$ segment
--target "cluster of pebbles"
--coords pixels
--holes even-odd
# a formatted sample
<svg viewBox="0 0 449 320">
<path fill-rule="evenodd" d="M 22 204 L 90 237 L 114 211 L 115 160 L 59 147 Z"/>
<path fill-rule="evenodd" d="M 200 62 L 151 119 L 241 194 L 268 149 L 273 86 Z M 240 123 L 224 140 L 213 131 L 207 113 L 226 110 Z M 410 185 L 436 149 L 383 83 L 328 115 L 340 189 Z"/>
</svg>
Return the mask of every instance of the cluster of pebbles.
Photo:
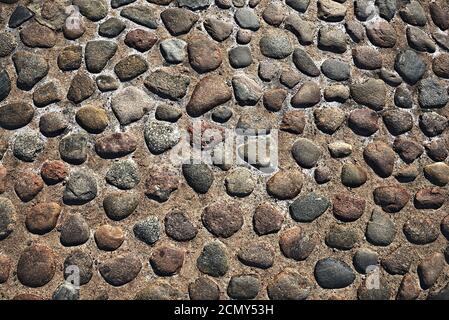
<svg viewBox="0 0 449 320">
<path fill-rule="evenodd" d="M 448 158 L 449 1 L 441 0 L 8 0 L 0 0 L 0 299 L 449 299 L 449 273 Z M 258 170 L 257 164 L 244 166 L 218 160 L 225 156 L 220 140 L 213 145 L 216 163 L 173 164 L 169 155 L 198 120 L 202 129 L 254 129 L 278 132 L 278 170 L 269 175 Z M 79 280 L 80 289 L 73 285 L 74 277 Z"/>
</svg>

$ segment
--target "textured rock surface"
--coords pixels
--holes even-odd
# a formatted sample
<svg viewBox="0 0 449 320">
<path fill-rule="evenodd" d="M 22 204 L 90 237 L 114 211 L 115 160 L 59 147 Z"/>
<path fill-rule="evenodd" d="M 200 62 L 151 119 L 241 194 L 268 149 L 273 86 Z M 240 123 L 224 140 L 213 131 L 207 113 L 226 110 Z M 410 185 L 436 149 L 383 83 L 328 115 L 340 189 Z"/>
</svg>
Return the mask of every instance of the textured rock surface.
<svg viewBox="0 0 449 320">
<path fill-rule="evenodd" d="M 449 164 L 448 124 L 449 92 L 449 6 L 446 0 L 89 0 L 0 0 L 0 125 L 0 299 L 267 299 L 322 300 L 345 299 L 439 299 L 448 297 L 449 225 L 448 208 Z M 81 290 L 66 282 L 74 265 L 79 267 Z M 379 268 L 380 288 L 368 289 L 369 278 Z"/>
</svg>

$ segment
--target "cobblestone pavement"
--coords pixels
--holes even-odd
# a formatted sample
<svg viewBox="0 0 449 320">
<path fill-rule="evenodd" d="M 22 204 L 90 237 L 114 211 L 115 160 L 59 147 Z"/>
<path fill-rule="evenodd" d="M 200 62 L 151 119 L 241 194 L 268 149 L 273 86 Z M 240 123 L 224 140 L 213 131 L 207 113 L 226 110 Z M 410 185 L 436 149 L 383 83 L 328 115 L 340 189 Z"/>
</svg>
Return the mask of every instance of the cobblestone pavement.
<svg viewBox="0 0 449 320">
<path fill-rule="evenodd" d="M 0 275 L 0 299 L 449 299 L 449 220 L 447 205 L 449 174 L 448 155 L 449 1 L 443 0 L 0 0 Z M 213 155 L 199 163 L 174 162 L 178 151 L 195 149 Z M 238 128 L 260 130 L 255 136 L 240 133 L 244 143 L 229 152 L 224 145 Z M 261 141 L 273 148 L 270 156 L 254 155 L 249 148 Z"/>
</svg>

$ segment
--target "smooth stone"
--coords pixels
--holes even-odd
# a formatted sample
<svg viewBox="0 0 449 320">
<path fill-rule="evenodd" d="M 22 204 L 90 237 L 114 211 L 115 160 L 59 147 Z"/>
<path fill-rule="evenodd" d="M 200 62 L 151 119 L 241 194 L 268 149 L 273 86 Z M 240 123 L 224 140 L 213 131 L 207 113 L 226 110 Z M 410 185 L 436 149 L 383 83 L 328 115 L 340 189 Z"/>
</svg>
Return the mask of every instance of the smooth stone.
<svg viewBox="0 0 449 320">
<path fill-rule="evenodd" d="M 290 213 L 294 220 L 300 222 L 312 222 L 324 213 L 328 209 L 330 205 L 330 201 L 325 197 L 312 192 L 305 195 L 301 196 L 296 199 L 289 207 Z"/>
<path fill-rule="evenodd" d="M 114 71 L 118 78 L 123 82 L 129 81 L 139 76 L 147 71 L 149 67 L 147 61 L 138 55 L 131 55 L 124 58 L 117 63 L 114 68 Z"/>
<path fill-rule="evenodd" d="M 394 64 L 395 69 L 404 80 L 405 81 L 410 84 L 413 85 L 421 79 L 426 69 L 426 64 L 422 57 L 418 55 L 415 51 L 411 50 L 406 50 L 401 52 L 396 56 L 395 65 Z"/>
<path fill-rule="evenodd" d="M 321 156 L 322 152 L 320 148 L 316 144 L 310 140 L 305 138 L 299 138 L 293 145 L 292 150 L 292 154 L 297 163 L 302 167 L 307 168 L 311 168 L 315 166 Z"/>
<path fill-rule="evenodd" d="M 153 100 L 149 97 L 147 93 L 142 90 L 134 86 L 130 86 L 118 91 L 112 96 L 111 105 L 112 110 L 117 118 L 121 125 L 125 126 L 137 121 L 141 119 L 144 115 L 153 105 Z"/>
<path fill-rule="evenodd" d="M 96 89 L 96 85 L 90 76 L 86 73 L 81 71 L 76 74 L 72 79 L 69 89 L 67 93 L 67 99 L 71 101 L 76 104 L 78 104 L 91 97 L 95 93 Z"/>
<path fill-rule="evenodd" d="M 379 141 L 368 144 L 365 148 L 363 152 L 363 156 L 365 161 L 373 170 L 376 174 L 383 178 L 389 177 L 393 173 L 395 158 L 395 154 L 393 150 L 386 144 Z"/>
<path fill-rule="evenodd" d="M 100 24 L 99 27 L 98 31 L 99 35 L 104 37 L 111 38 L 112 38 L 116 37 L 121 34 L 126 27 L 126 24 L 121 20 L 117 18 L 113 17 L 108 19 Z"/>
<path fill-rule="evenodd" d="M 86 253 L 80 250 L 75 250 L 66 257 L 64 261 L 64 278 L 67 279 L 73 272 L 73 266 L 77 267 L 79 271 L 79 284 L 84 285 L 88 283 L 91 279 L 93 275 L 93 261 L 91 257 Z"/>
<path fill-rule="evenodd" d="M 215 277 L 220 277 L 225 275 L 229 269 L 229 265 L 225 245 L 221 242 L 215 239 L 214 241 L 206 243 L 201 253 L 197 259 L 197 268 L 203 273 Z"/>
<path fill-rule="evenodd" d="M 79 8 L 81 14 L 90 20 L 95 22 L 100 20 L 107 16 L 108 10 L 108 5 L 106 0 L 73 0 L 73 4 Z"/>
<path fill-rule="evenodd" d="M 5 70 L 1 70 L 0 73 L 0 102 L 7 98 L 11 90 L 11 80 L 7 71 Z"/>
<path fill-rule="evenodd" d="M 156 217 L 151 216 L 146 219 L 138 222 L 133 226 L 133 232 L 136 238 L 145 243 L 151 245 L 158 241 L 160 236 L 160 228 L 159 223 Z"/>
<path fill-rule="evenodd" d="M 49 69 L 48 61 L 41 55 L 26 51 L 17 51 L 12 55 L 12 59 L 17 73 L 17 85 L 20 89 L 29 91 L 41 80 L 47 76 Z"/>
<path fill-rule="evenodd" d="M 256 15 L 254 11 L 248 8 L 240 8 L 236 10 L 234 17 L 237 23 L 240 27 L 245 29 L 249 29 L 253 31 L 257 31 L 260 27 L 260 24 L 258 16 Z"/>
<path fill-rule="evenodd" d="M 227 289 L 227 293 L 230 298 L 242 300 L 245 299 L 252 299 L 256 298 L 261 288 L 260 280 L 256 276 L 250 275 L 238 275 L 236 276 L 232 276 L 230 280 Z"/>
<path fill-rule="evenodd" d="M 293 53 L 293 47 L 286 33 L 277 31 L 276 32 L 272 31 L 265 34 L 260 40 L 259 44 L 261 52 L 264 56 L 271 58 L 278 59 L 282 59 L 287 57 Z"/>
<path fill-rule="evenodd" d="M 94 177 L 91 173 L 87 172 L 76 171 L 70 175 L 69 179 L 66 184 L 63 196 L 64 203 L 71 205 L 81 205 L 89 202 L 93 200 L 97 195 L 97 183 Z"/>
<path fill-rule="evenodd" d="M 349 250 L 353 248 L 359 240 L 357 232 L 349 227 L 340 225 L 336 225 L 332 226 L 330 230 L 327 234 L 325 238 L 325 242 L 327 246 L 337 249 L 342 250 Z"/>
<path fill-rule="evenodd" d="M 88 241 L 90 235 L 90 231 L 89 226 L 85 219 L 79 214 L 68 214 L 70 215 L 63 216 L 61 224 L 59 228 L 60 234 L 60 241 L 63 246 L 78 246 Z"/>
<path fill-rule="evenodd" d="M 125 18 L 137 24 L 147 27 L 151 29 L 156 29 L 158 26 L 158 17 L 153 7 L 141 5 L 136 5 L 134 6 L 128 6 L 121 10 L 120 15 Z"/>
<path fill-rule="evenodd" d="M 16 103 L 11 103 L 4 105 L 0 107 L 0 126 L 5 129 L 9 130 L 13 130 L 18 129 L 25 126 L 31 122 L 34 116 L 34 110 L 32 106 L 26 103 L 22 102 L 14 102 Z"/>
<path fill-rule="evenodd" d="M 441 108 L 445 107 L 449 100 L 449 95 L 447 89 L 441 82 L 434 78 L 428 78 L 420 81 L 418 85 L 418 100 L 420 107 L 425 109 L 436 108 Z"/>
<path fill-rule="evenodd" d="M 131 160 L 123 160 L 118 162 L 113 163 L 107 172 L 105 177 L 107 182 L 112 185 L 118 188 L 123 190 L 127 190 L 132 189 L 137 186 L 140 181 L 140 175 L 137 164 Z"/>
<path fill-rule="evenodd" d="M 73 133 L 63 137 L 60 141 L 59 146 L 59 152 L 62 160 L 69 163 L 74 164 L 81 164 L 87 160 L 88 145 L 88 135 L 84 133 Z"/>
<path fill-rule="evenodd" d="M 172 36 L 177 36 L 188 33 L 196 22 L 198 21 L 199 17 L 198 15 L 194 13 L 189 10 L 182 8 L 168 8 L 161 13 L 161 18 L 165 26 Z"/>
<path fill-rule="evenodd" d="M 112 193 L 106 196 L 103 201 L 103 207 L 108 217 L 113 220 L 118 221 L 122 220 L 126 218 L 132 214 L 136 209 L 139 203 L 139 199 L 137 195 L 133 193 L 119 193 L 115 192 L 117 193 Z"/>
<path fill-rule="evenodd" d="M 172 38 L 174 39 L 169 39 L 165 40 L 160 43 L 160 50 L 162 55 L 167 62 L 173 64 L 178 64 L 184 62 L 187 57 L 186 46 L 187 48 L 187 42 L 176 38 Z"/>
<path fill-rule="evenodd" d="M 99 266 L 99 272 L 106 282 L 115 287 L 122 286 L 134 280 L 141 271 L 142 265 L 139 259 L 133 255 L 129 254 L 124 255 L 116 256 L 105 261 Z"/>
<path fill-rule="evenodd" d="M 281 229 L 284 219 L 282 212 L 268 202 L 265 202 L 258 205 L 253 216 L 253 223 L 254 229 L 258 235 L 264 235 L 278 232 Z"/>
<path fill-rule="evenodd" d="M 168 236 L 177 241 L 187 241 L 191 240 L 196 237 L 198 232 L 198 228 L 193 224 L 188 216 L 184 212 L 177 210 L 173 210 L 167 214 L 164 219 L 165 230 Z"/>
<path fill-rule="evenodd" d="M 115 42 L 102 40 L 98 40 L 96 41 L 91 41 L 87 42 L 85 49 L 85 59 L 87 70 L 92 73 L 100 73 L 106 66 L 108 62 L 115 54 L 117 50 L 118 46 Z"/>
<path fill-rule="evenodd" d="M 317 235 L 314 233 L 307 234 L 302 228 L 298 226 L 296 227 L 292 227 L 283 231 L 280 235 L 279 240 L 279 245 L 282 252 L 285 257 L 298 261 L 302 261 L 306 259 L 311 255 L 317 244 Z"/>
<path fill-rule="evenodd" d="M 81 66 L 83 58 L 83 48 L 80 46 L 68 46 L 63 48 L 58 56 L 57 61 L 58 67 L 63 71 L 70 71 L 79 69 Z"/>
<path fill-rule="evenodd" d="M 374 209 L 372 213 L 371 217 L 367 225 L 366 232 L 366 237 L 369 242 L 377 246 L 387 246 L 391 244 L 396 234 L 395 226 L 392 220 L 388 216 L 377 209 Z"/>
<path fill-rule="evenodd" d="M 314 272 L 315 278 L 317 282 L 322 288 L 329 289 L 334 289 L 343 288 L 348 286 L 353 283 L 355 279 L 355 275 L 353 271 L 349 265 L 342 261 L 332 258 L 326 258 L 320 260 L 316 263 Z"/>
<path fill-rule="evenodd" d="M 35 288 L 43 286 L 52 280 L 56 270 L 55 253 L 48 247 L 41 244 L 33 244 L 22 252 L 18 261 L 17 268 L 17 278 L 24 286 Z"/>
<path fill-rule="evenodd" d="M 206 277 L 199 277 L 194 282 L 190 283 L 188 288 L 189 292 L 189 296 L 191 300 L 219 300 L 220 296 L 220 289 L 216 283 L 212 280 Z"/>
<path fill-rule="evenodd" d="M 300 274 L 294 269 L 287 268 L 283 271 L 275 276 L 273 280 L 269 283 L 267 287 L 267 291 L 268 297 L 272 300 L 305 300 L 309 296 L 311 289 L 311 285 L 309 280 L 305 276 Z"/>
<path fill-rule="evenodd" d="M 218 237 L 223 238 L 228 238 L 230 237 L 240 230 L 243 224 L 243 212 L 238 204 L 234 202 L 230 203 L 221 202 L 217 202 L 208 206 L 204 209 L 202 214 L 201 219 L 205 227 L 209 232 Z"/>
<path fill-rule="evenodd" d="M 360 273 L 364 274 L 368 274 L 376 268 L 378 267 L 379 261 L 379 257 L 378 253 L 370 249 L 366 248 L 362 248 L 357 250 L 353 257 L 353 264 L 356 270 Z"/>
</svg>

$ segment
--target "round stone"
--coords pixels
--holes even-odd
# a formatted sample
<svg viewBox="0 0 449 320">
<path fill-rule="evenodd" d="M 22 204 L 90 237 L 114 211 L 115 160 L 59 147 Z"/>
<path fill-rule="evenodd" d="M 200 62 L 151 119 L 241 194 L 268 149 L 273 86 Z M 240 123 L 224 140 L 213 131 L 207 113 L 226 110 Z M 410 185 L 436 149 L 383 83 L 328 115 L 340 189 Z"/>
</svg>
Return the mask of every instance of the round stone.
<svg viewBox="0 0 449 320">
<path fill-rule="evenodd" d="M 315 143 L 308 139 L 304 138 L 298 138 L 292 147 L 292 154 L 297 163 L 302 167 L 307 168 L 311 168 L 315 166 L 321 156 L 322 151 Z"/>
<path fill-rule="evenodd" d="M 317 282 L 322 288 L 329 289 L 335 289 L 344 288 L 348 286 L 353 283 L 355 279 L 355 275 L 353 271 L 349 265 L 343 261 L 332 258 L 325 258 L 320 260 L 316 263 L 314 272 L 315 278 Z"/>
<path fill-rule="evenodd" d="M 79 273 L 79 284 L 82 285 L 87 284 L 91 279 L 93 275 L 93 261 L 91 257 L 86 253 L 80 250 L 74 250 L 64 261 L 64 278 L 67 279 L 71 275 L 72 275 L 75 270 Z"/>
<path fill-rule="evenodd" d="M 39 122 L 39 126 L 40 132 L 44 135 L 48 137 L 54 137 L 64 133 L 68 126 L 68 123 L 63 115 L 59 112 L 50 112 L 43 114 L 40 118 Z"/>
<path fill-rule="evenodd" d="M 272 31 L 262 36 L 259 43 L 260 49 L 262 54 L 270 58 L 279 59 L 283 59 L 287 57 L 293 53 L 293 47 L 286 33 L 285 32 L 275 31 L 277 32 Z"/>
<path fill-rule="evenodd" d="M 4 254 L 0 254 L 0 284 L 7 282 L 10 273 L 12 262 L 10 258 L 6 255 Z"/>
<path fill-rule="evenodd" d="M 214 178 L 213 172 L 207 164 L 202 163 L 198 164 L 182 164 L 182 172 L 188 184 L 194 191 L 198 193 L 203 194 L 207 193 L 210 188 L 213 184 Z"/>
<path fill-rule="evenodd" d="M 160 43 L 160 50 L 162 55 L 167 62 L 173 64 L 177 64 L 181 63 L 186 59 L 187 55 L 186 49 L 187 43 L 180 39 L 174 38 L 165 40 Z"/>
<path fill-rule="evenodd" d="M 193 282 L 189 284 L 188 291 L 189 289 L 189 296 L 191 300 L 219 300 L 220 296 L 220 289 L 216 283 L 212 280 L 206 277 L 200 277 Z"/>
<path fill-rule="evenodd" d="M 95 93 L 96 89 L 96 84 L 88 74 L 80 70 L 73 78 L 70 85 L 67 95 L 67 99 L 71 101 L 76 104 L 78 104 L 82 102 L 90 97 Z"/>
<path fill-rule="evenodd" d="M 17 265 L 17 277 L 22 284 L 26 286 L 35 288 L 37 287 L 41 287 L 50 282 L 54 275 L 56 270 L 56 265 L 53 251 L 47 246 L 40 244 L 33 244 L 22 252 Z"/>
<path fill-rule="evenodd" d="M 217 240 L 212 241 L 214 242 L 209 242 L 204 246 L 202 251 L 197 260 L 197 266 L 200 271 L 205 274 L 215 277 L 219 277 L 224 276 L 227 272 L 229 268 L 225 245 Z"/>
<path fill-rule="evenodd" d="M 251 42 L 252 38 L 252 34 L 253 32 L 251 30 L 241 29 L 237 32 L 236 39 L 237 43 L 240 44 L 245 45 L 243 44 L 248 44 Z"/>
<path fill-rule="evenodd" d="M 274 251 L 271 246 L 266 243 L 262 242 L 256 242 L 254 243 L 249 243 L 241 248 L 238 253 L 237 256 L 240 261 L 247 266 L 264 269 L 270 268 L 273 264 L 274 260 Z"/>
<path fill-rule="evenodd" d="M 253 216 L 253 223 L 254 229 L 258 235 L 264 235 L 277 232 L 281 229 L 284 219 L 284 217 L 281 211 L 269 203 L 265 202 L 258 205 Z"/>
<path fill-rule="evenodd" d="M 160 228 L 159 223 L 156 217 L 151 216 L 146 219 L 140 221 L 135 224 L 133 228 L 133 232 L 136 238 L 144 242 L 149 245 L 151 245 L 158 241 L 160 236 Z"/>
<path fill-rule="evenodd" d="M 157 35 L 151 32 L 141 29 L 135 29 L 129 32 L 128 32 L 126 36 L 124 41 L 126 45 L 137 50 L 141 52 L 145 52 L 151 49 L 155 44 L 158 40 Z"/>
<path fill-rule="evenodd" d="M 253 60 L 251 55 L 251 51 L 249 47 L 245 46 L 239 46 L 230 50 L 228 54 L 229 54 L 229 62 L 233 68 L 243 68 L 247 67 L 252 64 Z"/>
<path fill-rule="evenodd" d="M 42 178 L 38 175 L 34 173 L 28 172 L 23 172 L 21 179 L 16 181 L 14 185 L 14 190 L 22 202 L 28 202 L 35 198 L 39 192 L 43 189 L 44 185 Z"/>
<path fill-rule="evenodd" d="M 171 122 L 177 122 L 182 115 L 182 111 L 178 108 L 174 106 L 165 104 L 163 104 L 158 106 L 155 113 L 155 117 L 157 120 Z"/>
<path fill-rule="evenodd" d="M 325 238 L 325 242 L 329 247 L 341 250 L 349 250 L 353 248 L 359 240 L 357 232 L 351 228 L 347 226 L 341 225 L 334 225 L 327 234 Z"/>
<path fill-rule="evenodd" d="M 449 167 L 446 163 L 442 162 L 437 162 L 425 166 L 424 169 L 424 174 L 427 179 L 434 184 L 440 186 L 444 186 L 449 183 Z"/>
<path fill-rule="evenodd" d="M 376 252 L 366 248 L 362 248 L 357 250 L 353 257 L 353 264 L 355 268 L 359 273 L 366 274 L 378 267 L 379 261 L 379 256 Z"/>
<path fill-rule="evenodd" d="M 89 226 L 84 218 L 79 214 L 69 214 L 68 216 L 64 216 L 62 223 L 60 227 L 60 239 L 61 243 L 65 246 L 77 246 L 82 244 L 88 241 L 90 235 L 90 231 Z"/>
<path fill-rule="evenodd" d="M 63 199 L 66 204 L 73 205 L 81 205 L 89 202 L 93 200 L 97 195 L 97 183 L 92 173 L 86 172 L 76 171 L 70 175 L 69 179 L 64 190 Z"/>
<path fill-rule="evenodd" d="M 438 80 L 434 78 L 428 78 L 420 81 L 418 85 L 418 101 L 420 106 L 425 109 L 434 108 L 442 108 L 448 103 L 449 99 L 449 95 L 446 88 L 443 83 Z"/>
<path fill-rule="evenodd" d="M 252 299 L 256 298 L 260 290 L 261 285 L 259 278 L 253 275 L 238 275 L 236 276 L 232 276 L 230 280 L 228 285 L 227 292 L 228 296 L 234 299 Z"/>
<path fill-rule="evenodd" d="M 222 61 L 221 51 L 217 44 L 208 38 L 204 36 L 196 35 L 195 37 L 191 38 L 188 44 L 188 56 L 191 67 L 200 73 L 210 72 L 216 69 L 221 65 Z"/>
<path fill-rule="evenodd" d="M 63 137 L 60 141 L 59 146 L 59 152 L 62 159 L 67 162 L 73 164 L 80 164 L 86 161 L 87 159 L 88 145 L 88 141 L 89 137 L 84 133 L 73 133 Z"/>
<path fill-rule="evenodd" d="M 99 249 L 107 251 L 113 251 L 117 249 L 121 246 L 125 239 L 124 233 L 120 227 L 113 226 L 109 225 L 102 225 L 96 230 L 94 235 L 96 243 Z"/>
<path fill-rule="evenodd" d="M 367 240 L 371 243 L 377 246 L 387 246 L 392 243 L 396 234 L 396 231 L 394 223 L 389 217 L 389 216 L 382 212 L 378 209 L 374 209 L 372 213 L 371 217 L 367 225 L 366 231 L 365 235 Z"/>
<path fill-rule="evenodd" d="M 224 123 L 230 120 L 233 115 L 233 113 L 231 109 L 226 107 L 218 107 L 212 112 L 211 116 L 213 121 L 220 123 Z"/>
<path fill-rule="evenodd" d="M 108 75 L 101 75 L 96 78 L 96 83 L 100 91 L 104 92 L 113 91 L 117 90 L 119 86 L 119 83 L 115 77 Z"/>
<path fill-rule="evenodd" d="M 368 144 L 365 148 L 363 152 L 363 156 L 366 162 L 373 170 L 376 174 L 383 178 L 387 178 L 393 173 L 395 158 L 395 154 L 393 150 L 389 146 L 383 142 L 378 141 Z"/>
<path fill-rule="evenodd" d="M 315 123 L 318 129 L 327 134 L 332 134 L 340 128 L 345 120 L 346 120 L 346 116 L 344 112 L 340 108 L 334 107 L 329 107 L 325 108 L 315 109 L 314 112 Z"/>
<path fill-rule="evenodd" d="M 131 193 L 111 193 L 106 196 L 103 201 L 103 207 L 107 215 L 110 219 L 118 221 L 124 219 L 133 213 L 137 207 L 139 203 L 139 198 L 137 194 Z"/>
<path fill-rule="evenodd" d="M 392 109 L 383 113 L 383 119 L 384 123 L 389 131 L 393 135 L 399 135 L 407 132 L 411 130 L 413 126 L 413 119 L 411 114 L 403 110 Z"/>
<path fill-rule="evenodd" d="M 232 196 L 244 197 L 250 195 L 254 189 L 255 185 L 255 182 L 249 169 L 239 168 L 229 173 L 225 180 L 225 185 L 228 193 Z"/>
<path fill-rule="evenodd" d="M 395 91 L 394 100 L 395 105 L 401 108 L 405 108 L 409 109 L 412 108 L 413 102 L 412 94 L 408 88 L 401 86 L 402 87 L 398 87 Z"/>
<path fill-rule="evenodd" d="M 282 252 L 286 257 L 298 261 L 302 261 L 306 259 L 313 251 L 317 243 L 316 234 L 307 234 L 299 227 L 293 227 L 288 229 L 281 233 L 279 240 L 279 244 Z"/>
<path fill-rule="evenodd" d="M 348 156 L 352 154 L 353 149 L 351 145 L 345 142 L 341 141 L 337 141 L 330 143 L 328 146 L 329 151 L 332 157 L 337 158 L 343 158 Z"/>
<path fill-rule="evenodd" d="M 100 24 L 98 29 L 99 35 L 105 37 L 109 38 L 113 38 L 117 36 L 126 28 L 126 24 L 121 20 L 117 18 L 113 17 L 108 19 Z"/>
<path fill-rule="evenodd" d="M 102 108 L 92 105 L 88 105 L 90 106 L 85 106 L 79 109 L 76 114 L 76 120 L 80 125 L 82 127 L 87 131 L 91 133 L 99 133 L 105 130 L 109 122 L 107 112 Z"/>
<path fill-rule="evenodd" d="M 360 198 L 349 193 L 341 193 L 343 194 L 338 194 L 334 197 L 333 206 L 333 212 L 336 217 L 340 220 L 346 222 L 354 221 L 360 218 L 363 214 L 365 209 L 366 203 L 364 199 Z"/>
<path fill-rule="evenodd" d="M 113 164 L 106 174 L 106 181 L 110 184 L 120 189 L 127 190 L 131 189 L 137 186 L 140 181 L 140 176 L 137 165 L 134 161 L 130 160 L 123 160 Z"/>
<path fill-rule="evenodd" d="M 279 171 L 268 180 L 266 186 L 268 194 L 276 198 L 281 200 L 292 199 L 296 197 L 300 193 L 302 186 L 303 182 L 303 178 L 301 174 L 297 171 L 291 170 L 283 170 Z"/>
<path fill-rule="evenodd" d="M 324 75 L 330 79 L 337 81 L 343 81 L 349 79 L 350 75 L 350 68 L 349 64 L 337 59 L 328 59 L 323 62 L 321 66 L 321 70 Z"/>
<path fill-rule="evenodd" d="M 2 240 L 6 238 L 13 232 L 16 219 L 16 210 L 14 206 L 10 200 L 6 198 L 2 197 L 0 197 L 0 240 Z"/>
<path fill-rule="evenodd" d="M 292 107 L 297 108 L 307 108 L 312 107 L 319 103 L 321 99 L 321 93 L 320 88 L 316 82 L 311 81 L 307 81 L 302 84 L 296 93 L 292 98 L 290 102 L 291 102 Z"/>
<path fill-rule="evenodd" d="M 111 258 L 102 263 L 99 268 L 99 272 L 106 282 L 113 286 L 122 286 L 130 282 L 135 279 L 140 272 L 142 265 L 138 258 L 130 254 L 126 254 Z"/>
<path fill-rule="evenodd" d="M 58 67 L 63 71 L 70 71 L 79 69 L 81 67 L 83 56 L 83 48 L 80 46 L 67 46 L 62 49 L 58 56 L 57 61 Z"/>
<path fill-rule="evenodd" d="M 245 29 L 249 29 L 253 31 L 257 31 L 259 29 L 260 25 L 258 16 L 256 15 L 254 11 L 248 8 L 240 8 L 236 10 L 234 17 L 237 23 L 240 27 Z"/>
<path fill-rule="evenodd" d="M 185 255 L 184 250 L 175 247 L 169 246 L 162 246 L 155 249 L 152 254 L 150 258 L 150 263 L 154 270 L 156 274 L 163 276 L 169 276 L 175 274 L 179 272 L 183 264 Z"/>
<path fill-rule="evenodd" d="M 127 155 L 133 152 L 137 149 L 137 143 L 136 139 L 132 134 L 124 132 L 116 132 L 118 133 L 107 134 L 96 140 L 95 145 L 95 150 L 102 158 L 109 159 L 122 157 Z"/>
<path fill-rule="evenodd" d="M 205 208 L 201 217 L 203 223 L 207 230 L 216 236 L 224 238 L 228 238 L 240 230 L 243 224 L 243 214 L 240 207 L 237 203 L 233 203 L 217 202 Z"/>
<path fill-rule="evenodd" d="M 44 142 L 39 135 L 33 132 L 25 132 L 18 135 L 15 140 L 13 146 L 13 153 L 16 158 L 25 162 L 31 162 L 35 161 L 39 154 L 43 151 L 44 147 Z"/>
<path fill-rule="evenodd" d="M 348 119 L 348 125 L 356 134 L 364 136 L 369 136 L 373 134 L 379 130 L 378 120 L 378 116 L 376 112 L 372 110 L 367 108 L 358 109 L 351 112 Z"/>
<path fill-rule="evenodd" d="M 183 211 L 173 210 L 166 215 L 164 220 L 165 230 L 168 236 L 177 241 L 187 241 L 191 240 L 196 237 L 198 232 L 198 228 L 193 224 L 189 218 Z"/>
<path fill-rule="evenodd" d="M 150 121 L 145 128 L 144 137 L 149 150 L 154 154 L 160 154 L 172 148 L 179 142 L 180 138 L 180 134 L 178 128 L 173 124 L 164 122 L 154 121 Z"/>
<path fill-rule="evenodd" d="M 413 50 L 406 50 L 397 54 L 395 62 L 395 69 L 404 80 L 410 84 L 414 84 L 420 80 L 424 73 L 426 69 L 426 64 L 422 58 Z"/>
<path fill-rule="evenodd" d="M 47 203 L 39 203 L 32 207 L 30 209 L 27 214 L 25 222 L 27 229 L 32 233 L 41 235 L 49 232 L 55 228 L 60 214 L 62 209 L 60 205 L 54 202 L 49 202 Z"/>
<path fill-rule="evenodd" d="M 341 180 L 343 185 L 353 188 L 359 187 L 364 184 L 367 180 L 367 175 L 365 170 L 361 167 L 357 165 L 351 164 L 346 164 L 342 166 L 341 175 Z"/>
<path fill-rule="evenodd" d="M 311 289 L 311 285 L 307 278 L 301 275 L 294 270 L 289 268 L 276 275 L 273 280 L 269 283 L 267 287 L 267 291 L 268 297 L 272 300 L 305 300 L 309 295 Z"/>
<path fill-rule="evenodd" d="M 324 213 L 328 209 L 330 205 L 330 201 L 325 197 L 312 192 L 305 195 L 299 197 L 293 201 L 289 208 L 291 216 L 295 221 L 302 222 L 312 222 Z"/>
<path fill-rule="evenodd" d="M 151 199 L 155 200 L 159 202 L 164 202 L 168 200 L 172 192 L 178 189 L 180 182 L 177 172 L 167 168 L 159 167 L 160 168 L 154 167 L 149 173 L 145 182 L 145 194 Z"/>
<path fill-rule="evenodd" d="M 129 81 L 135 78 L 144 73 L 148 70 L 148 63 L 141 56 L 137 55 L 131 55 L 124 58 L 117 63 L 114 68 L 114 71 L 118 78 L 123 82 Z"/>
<path fill-rule="evenodd" d="M 419 121 L 419 125 L 422 131 L 425 135 L 429 137 L 433 137 L 439 135 L 447 128 L 448 122 L 447 118 L 435 112 L 426 112 L 420 116 Z"/>
<path fill-rule="evenodd" d="M 437 280 L 441 273 L 445 264 L 445 260 L 443 254 L 439 252 L 436 252 L 426 257 L 417 267 L 417 272 L 419 276 L 422 288 L 425 289 L 432 287 Z"/>
<path fill-rule="evenodd" d="M 398 212 L 406 205 L 410 198 L 408 191 L 404 188 L 400 186 L 382 186 L 374 189 L 373 193 L 374 201 L 377 205 L 381 206 L 383 210 L 390 213 L 394 213 Z"/>
<path fill-rule="evenodd" d="M 367 36 L 371 43 L 378 47 L 385 48 L 389 48 L 394 47 L 397 41 L 397 36 L 394 28 L 390 24 L 390 23 L 385 20 L 381 19 L 376 22 L 368 24 L 366 28 L 366 32 Z"/>
<path fill-rule="evenodd" d="M 431 219 L 423 216 L 416 216 L 406 221 L 403 227 L 403 231 L 408 241 L 414 244 L 422 245 L 435 242 L 439 235 L 439 231 Z"/>
</svg>

